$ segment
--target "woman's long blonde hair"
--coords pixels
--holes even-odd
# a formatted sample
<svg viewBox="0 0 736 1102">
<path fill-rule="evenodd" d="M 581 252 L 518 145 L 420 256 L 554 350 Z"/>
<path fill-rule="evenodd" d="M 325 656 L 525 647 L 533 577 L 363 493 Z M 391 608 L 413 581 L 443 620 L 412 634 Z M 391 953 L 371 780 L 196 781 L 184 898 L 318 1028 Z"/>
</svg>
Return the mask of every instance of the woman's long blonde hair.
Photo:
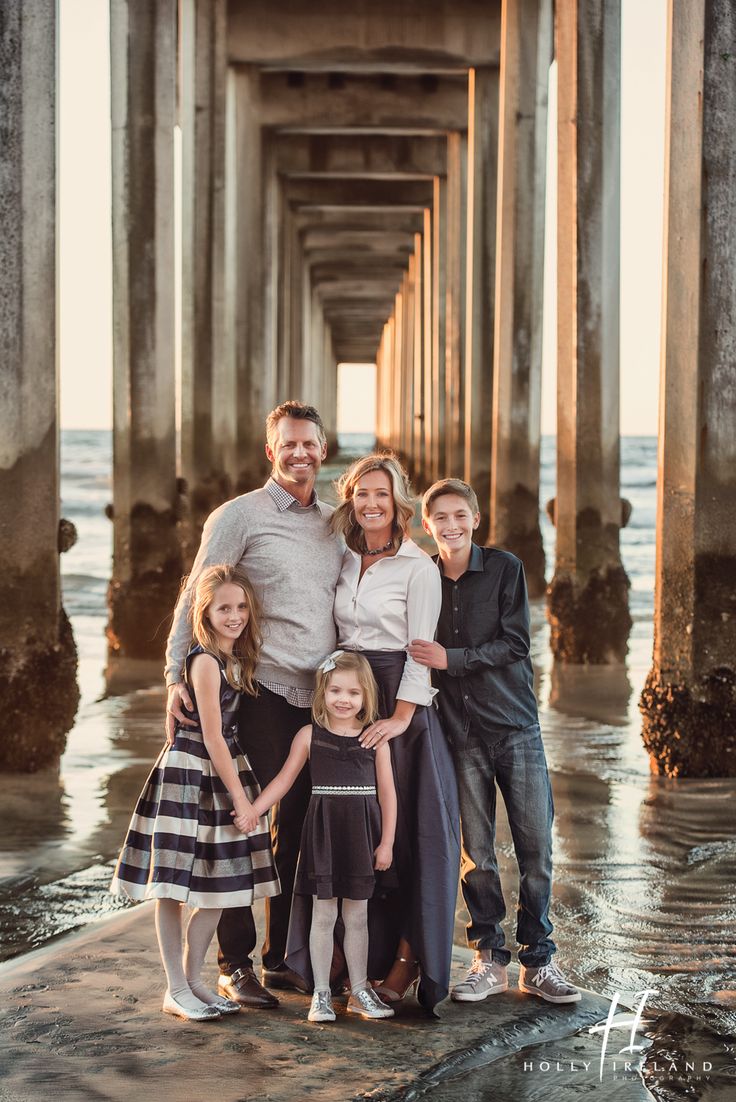
<svg viewBox="0 0 736 1102">
<path fill-rule="evenodd" d="M 251 695 L 257 695 L 257 686 L 254 674 L 259 659 L 262 642 L 260 623 L 262 614 L 260 604 L 249 578 L 242 568 L 225 564 L 211 566 L 203 570 L 196 581 L 189 614 L 194 638 L 207 651 L 222 660 L 225 666 L 225 675 L 230 685 Z M 224 584 L 234 584 L 243 590 L 249 613 L 249 622 L 234 643 L 232 655 L 223 652 L 218 645 L 217 636 L 207 616 L 208 610 L 214 599 L 217 589 Z"/>
<path fill-rule="evenodd" d="M 328 718 L 325 701 L 326 690 L 332 675 L 335 671 L 346 672 L 352 671 L 356 673 L 363 695 L 363 705 L 356 718 L 365 725 L 371 724 L 378 718 L 378 688 L 369 663 L 364 657 L 356 652 L 342 651 L 331 656 L 332 662 L 329 669 L 317 668 L 316 683 L 312 706 L 312 716 L 314 721 L 322 727 L 327 727 Z"/>
<path fill-rule="evenodd" d="M 343 536 L 348 547 L 357 553 L 366 553 L 363 531 L 356 519 L 353 507 L 353 498 L 356 486 L 360 479 L 370 472 L 381 470 L 386 472 L 391 483 L 394 506 L 394 515 L 392 531 L 395 547 L 408 536 L 415 512 L 413 496 L 408 475 L 393 452 L 371 454 L 356 461 L 342 474 L 335 484 L 341 502 L 331 516 L 331 525 L 334 532 Z"/>
</svg>

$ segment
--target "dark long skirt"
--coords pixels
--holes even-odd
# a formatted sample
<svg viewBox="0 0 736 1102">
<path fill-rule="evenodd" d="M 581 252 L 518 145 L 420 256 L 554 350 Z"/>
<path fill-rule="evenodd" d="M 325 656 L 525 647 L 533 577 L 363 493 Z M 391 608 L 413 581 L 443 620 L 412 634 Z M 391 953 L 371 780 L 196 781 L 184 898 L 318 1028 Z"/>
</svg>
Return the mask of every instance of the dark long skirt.
<svg viewBox="0 0 736 1102">
<path fill-rule="evenodd" d="M 452 759 L 435 708 L 418 706 L 407 730 L 389 743 L 397 793 L 398 813 L 393 867 L 399 886 L 394 890 L 382 890 L 378 879 L 375 894 L 369 902 L 369 977 L 386 978 L 403 935 L 409 943 L 422 971 L 418 995 L 421 1005 L 430 1012 L 448 995 L 460 857 L 460 829 L 457 787 Z M 380 716 L 392 716 L 405 661 L 405 653 L 364 651 L 378 684 Z M 295 896 L 288 938 L 288 964 L 311 979 L 308 961 L 308 942 L 311 899 Z"/>
</svg>

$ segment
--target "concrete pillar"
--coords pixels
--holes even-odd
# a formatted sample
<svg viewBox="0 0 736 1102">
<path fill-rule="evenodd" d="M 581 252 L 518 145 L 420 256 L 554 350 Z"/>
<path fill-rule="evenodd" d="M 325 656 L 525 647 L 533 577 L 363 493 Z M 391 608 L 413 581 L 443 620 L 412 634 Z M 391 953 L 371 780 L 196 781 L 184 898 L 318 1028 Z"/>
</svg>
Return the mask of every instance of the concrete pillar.
<svg viewBox="0 0 736 1102">
<path fill-rule="evenodd" d="M 411 432 L 411 458 L 413 477 L 418 488 L 422 485 L 424 462 L 424 420 L 425 416 L 424 397 L 424 329 L 423 318 L 424 296 L 424 248 L 423 235 L 418 232 L 415 236 L 414 267 L 413 323 L 413 346 Z"/>
<path fill-rule="evenodd" d="M 196 552 L 203 523 L 210 511 L 226 497 L 229 487 L 215 456 L 213 414 L 215 326 L 223 320 L 215 316 L 222 302 L 216 303 L 215 270 L 223 266 L 224 192 L 224 81 L 226 18 L 226 1 L 182 0 L 180 7 L 181 19 L 180 114 L 182 137 L 182 247 L 181 472 L 186 483 L 190 509 L 189 558 Z"/>
<path fill-rule="evenodd" d="M 496 234 L 496 204 L 498 141 L 498 69 L 488 67 L 469 71 L 469 87 L 467 198 L 467 277 L 466 298 L 464 416 L 465 439 L 464 454 L 464 477 L 476 491 L 481 509 L 481 522 L 477 534 L 478 542 L 485 542 L 489 528 L 490 482 L 493 382 L 494 298 Z"/>
<path fill-rule="evenodd" d="M 628 609 L 628 579 L 621 563 L 618 540 L 622 516 L 619 484 L 620 39 L 620 8 L 618 0 L 598 0 L 592 3 L 574 0 L 557 8 L 558 114 L 558 367 L 556 543 L 556 572 L 547 594 L 553 653 L 563 661 L 601 663 L 624 659 L 631 622 Z"/>
<path fill-rule="evenodd" d="M 736 112 L 736 84 L 727 59 L 736 57 L 736 15 L 728 0 L 673 0 L 669 7 L 667 134 L 665 192 L 665 247 L 655 603 L 654 662 L 640 701 L 644 719 L 643 739 L 655 771 L 671 776 L 736 776 L 736 499 L 736 390 L 734 383 L 736 272 L 736 138 L 733 123 Z"/>
<path fill-rule="evenodd" d="M 530 596 L 539 597 L 545 593 L 545 562 L 539 519 L 539 492 L 541 413 L 541 383 L 547 106 L 549 68 L 552 56 L 553 21 L 551 0 L 505 0 L 502 9 L 498 207 L 492 453 L 490 542 L 519 556 L 523 560 Z"/>
<path fill-rule="evenodd" d="M 320 411 L 327 436 L 328 454 L 333 457 L 338 449 L 337 420 L 337 364 L 330 327 L 323 319 L 323 353 L 322 376 L 323 383 L 322 394 L 320 401 Z"/>
<path fill-rule="evenodd" d="M 76 650 L 69 622 L 62 607 L 59 567 L 59 500 L 57 378 L 56 253 L 56 6 L 53 0 L 6 5 L 0 24 L 0 66 L 3 88 L 0 115 L 0 208 L 3 228 L 0 237 L 0 359 L 3 379 L 0 406 L 0 645 L 3 673 L 0 683 L 0 770 L 28 772 L 58 761 L 74 718 L 79 697 L 76 681 Z"/>
<path fill-rule="evenodd" d="M 405 280 L 403 321 L 402 332 L 402 371 L 403 387 L 401 412 L 403 425 L 402 434 L 401 453 L 409 471 L 413 477 L 413 466 L 414 400 L 414 350 L 416 330 L 415 321 L 416 275 L 416 256 L 414 253 L 409 259 L 408 268 Z"/>
<path fill-rule="evenodd" d="M 236 389 L 237 443 L 237 490 L 243 493 L 260 485 L 269 471 L 264 449 L 264 418 L 273 405 L 275 363 L 266 362 L 266 287 L 269 271 L 266 250 L 265 187 L 261 125 L 261 101 L 258 69 L 249 65 L 238 65 L 234 74 L 235 114 L 234 187 L 234 239 L 236 255 L 231 291 L 234 326 L 233 333 Z"/>
<path fill-rule="evenodd" d="M 233 114 L 228 94 L 228 75 L 226 46 L 227 14 L 225 0 L 217 0 L 212 16 L 210 140 L 211 190 L 210 242 L 211 272 L 212 424 L 211 458 L 213 471 L 219 483 L 222 499 L 228 499 L 232 493 L 236 451 L 236 431 L 234 389 L 234 359 L 229 353 L 231 343 L 228 333 L 227 287 L 228 243 L 226 233 L 228 217 L 228 155 L 232 156 L 235 142 L 231 139 L 228 154 L 228 131 L 232 132 L 234 118 L 228 123 L 228 113 Z"/>
<path fill-rule="evenodd" d="M 421 484 L 424 489 L 432 482 L 433 460 L 433 384 L 434 363 L 433 352 L 433 279 L 434 281 L 432 210 L 426 207 L 424 214 L 424 228 L 422 236 L 422 286 L 423 290 L 422 307 L 423 390 L 422 451 Z"/>
<path fill-rule="evenodd" d="M 402 289 L 397 293 L 394 314 L 395 323 L 393 329 L 392 366 L 392 423 L 391 448 L 398 453 L 402 451 L 403 405 L 403 373 L 402 368 L 403 346 L 404 286 L 402 282 Z"/>
<path fill-rule="evenodd" d="M 447 215 L 443 236 L 446 258 L 445 336 L 445 418 L 446 424 L 444 473 L 446 477 L 458 477 L 464 473 L 464 405 L 464 355 L 466 268 L 465 261 L 467 202 L 467 135 L 453 131 L 448 136 Z"/>
<path fill-rule="evenodd" d="M 445 361 L 447 262 L 445 239 L 447 216 L 447 177 L 435 177 L 432 217 L 432 366 L 431 377 L 432 399 L 432 416 L 429 430 L 431 451 L 431 469 L 428 474 L 431 483 L 443 477 L 446 452 L 446 416 Z"/>
<path fill-rule="evenodd" d="M 114 371 L 113 399 L 114 421 L 113 472 L 114 528 L 113 575 L 108 594 L 110 617 L 107 631 L 112 659 L 159 659 L 163 654 L 169 618 L 175 602 L 183 567 L 177 525 L 174 342 L 174 244 L 173 129 L 175 120 L 177 0 L 159 0 L 155 5 L 136 0 L 114 0 L 111 6 L 112 167 Z"/>
</svg>

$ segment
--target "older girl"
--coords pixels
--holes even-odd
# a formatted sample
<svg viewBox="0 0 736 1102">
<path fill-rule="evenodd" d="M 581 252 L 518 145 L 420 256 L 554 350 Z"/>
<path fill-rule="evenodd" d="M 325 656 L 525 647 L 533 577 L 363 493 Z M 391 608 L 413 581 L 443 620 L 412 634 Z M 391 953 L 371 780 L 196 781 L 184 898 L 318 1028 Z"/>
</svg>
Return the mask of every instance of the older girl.
<svg viewBox="0 0 736 1102">
<path fill-rule="evenodd" d="M 260 789 L 237 739 L 237 711 L 241 692 L 256 694 L 254 676 L 261 640 L 258 619 L 258 602 L 248 577 L 241 568 L 222 565 L 205 569 L 197 580 L 191 611 L 194 645 L 186 658 L 186 679 L 194 707 L 186 712 L 191 726 L 177 726 L 173 746 L 165 745 L 141 793 L 116 868 L 110 891 L 136 900 L 156 898 L 156 931 L 168 984 L 162 1011 L 189 1020 L 208 1020 L 239 1011 L 240 1005 L 210 990 L 200 977 L 205 955 L 224 907 L 249 907 L 255 898 L 279 894 L 280 888 L 272 854 L 269 826 L 265 817 L 254 817 L 246 833 L 233 824 L 233 816 L 248 815 Z M 186 955 L 182 955 L 182 904 L 193 909 L 186 930 Z"/>
</svg>

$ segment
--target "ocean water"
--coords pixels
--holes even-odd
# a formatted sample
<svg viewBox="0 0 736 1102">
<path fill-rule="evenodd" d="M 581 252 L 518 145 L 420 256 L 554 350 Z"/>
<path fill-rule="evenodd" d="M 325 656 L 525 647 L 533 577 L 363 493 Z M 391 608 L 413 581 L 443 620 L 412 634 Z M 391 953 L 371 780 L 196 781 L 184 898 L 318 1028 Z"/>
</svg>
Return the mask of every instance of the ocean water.
<svg viewBox="0 0 736 1102">
<path fill-rule="evenodd" d="M 551 658 L 543 600 L 532 603 L 532 646 L 541 718 L 556 804 L 553 918 L 563 965 L 578 982 L 612 998 L 649 987 L 658 992 L 659 1008 L 675 1016 L 692 1050 L 712 1054 L 736 1033 L 736 953 L 733 936 L 736 914 L 736 781 L 671 781 L 651 775 L 641 740 L 637 702 L 651 659 L 655 537 L 657 445 L 652 436 L 622 438 L 621 492 L 634 506 L 630 523 L 621 533 L 622 557 L 631 582 L 630 605 L 634 622 L 625 666 L 556 668 Z M 136 797 L 162 742 L 164 695 L 158 684 L 117 698 L 105 696 L 105 595 L 111 567 L 112 526 L 103 513 L 111 497 L 111 433 L 66 431 L 62 435 L 62 514 L 77 525 L 78 543 L 62 557 L 64 603 L 72 621 L 80 657 L 81 705 L 59 768 L 29 777 L 6 777 L 0 817 L 0 960 L 9 958 L 120 906 L 106 892 L 112 865 Z M 511 838 L 501 809 L 496 844 L 510 918 L 514 915 L 518 878 Z M 346 459 L 371 448 L 371 437 L 342 437 L 340 456 L 325 466 L 323 484 L 337 476 Z M 541 457 L 542 505 L 555 494 L 554 438 L 544 438 Z M 554 528 L 541 511 L 549 578 L 554 563 Z M 459 900 L 455 940 L 463 944 L 466 916 Z M 506 936 L 513 943 L 513 925 L 509 920 Z"/>
</svg>

